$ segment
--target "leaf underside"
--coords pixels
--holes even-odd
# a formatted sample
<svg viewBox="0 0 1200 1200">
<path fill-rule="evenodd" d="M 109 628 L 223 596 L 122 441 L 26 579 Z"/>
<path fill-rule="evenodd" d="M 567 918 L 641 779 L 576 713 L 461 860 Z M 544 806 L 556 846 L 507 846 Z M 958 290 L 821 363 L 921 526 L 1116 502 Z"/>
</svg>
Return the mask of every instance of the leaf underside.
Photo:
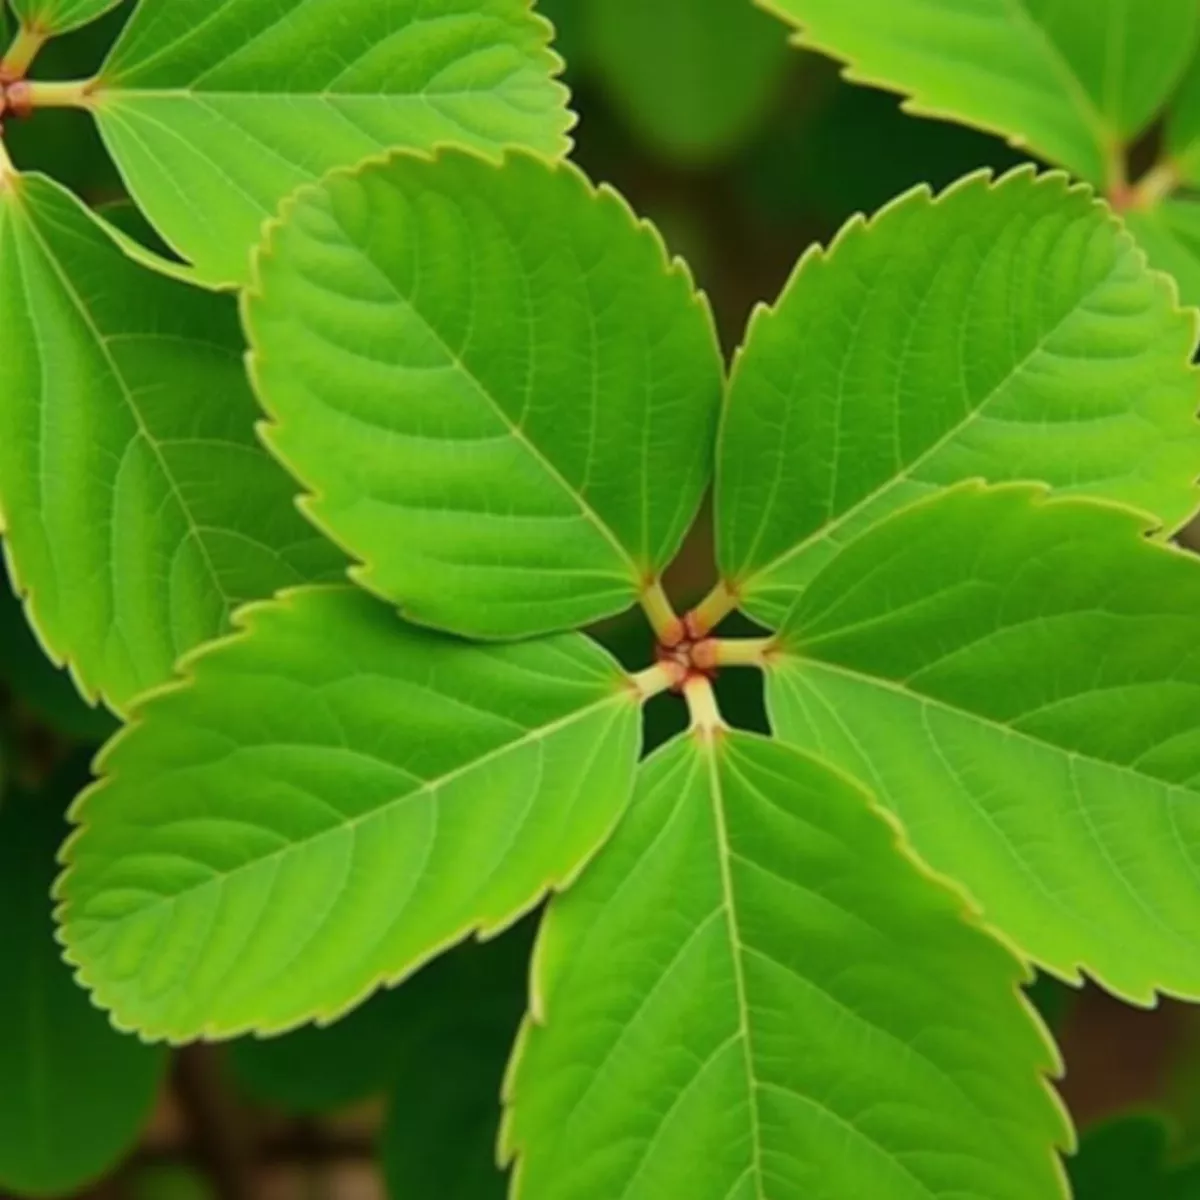
<svg viewBox="0 0 1200 1200">
<path fill-rule="evenodd" d="M 287 477 L 256 442 L 253 426 L 256 407 L 246 381 L 235 304 L 145 271 L 130 261 L 76 198 L 45 177 L 25 174 L 0 196 L 0 316 L 7 338 L 0 373 L 0 518 L 9 565 L 42 640 L 56 660 L 67 660 L 85 695 L 101 695 L 119 711 L 137 694 L 169 679 L 178 656 L 223 631 L 233 608 L 288 586 L 338 575 L 345 569 L 343 558 L 296 513 Z"/>
<path fill-rule="evenodd" d="M 1197 315 L 1180 309 L 1171 281 L 1146 269 L 1143 253 L 1107 208 L 1061 176 L 1021 169 L 994 183 L 985 175 L 969 176 L 935 199 L 921 188 L 894 202 L 869 222 L 851 221 L 828 250 L 806 254 L 775 308 L 758 312 L 735 366 L 718 455 L 717 522 L 719 565 L 756 618 L 776 626 L 812 574 L 849 538 L 905 504 L 962 479 L 1043 480 L 1058 489 L 1118 501 L 1144 510 L 1173 533 L 1197 506 L 1196 463 L 1200 460 L 1199 377 L 1191 365 Z"/>
<path fill-rule="evenodd" d="M 710 475 L 723 369 L 710 314 L 681 263 L 668 264 L 661 241 L 610 189 L 594 189 L 574 167 L 512 154 L 502 168 L 467 153 L 443 152 L 435 161 L 406 154 L 333 178 L 293 200 L 259 257 L 256 284 L 245 305 L 256 387 L 273 422 L 264 431 L 269 444 L 312 494 L 304 506 L 319 525 L 365 564 L 355 576 L 414 620 L 472 637 L 514 637 L 579 626 L 629 607 L 641 587 L 672 560 L 698 509 Z"/>
<path fill-rule="evenodd" d="M 109 1169 L 131 1145 L 150 1112 L 167 1060 L 161 1051 L 116 1033 L 73 981 L 54 940 L 49 895 L 55 852 L 65 830 L 61 817 L 61 796 L 8 794 L 0 805 L 0 1020 L 0 1188 L 25 1195 L 66 1195 Z"/>
<path fill-rule="evenodd" d="M 490 152 L 512 144 L 556 156 L 569 148 L 567 90 L 554 79 L 561 62 L 546 46 L 551 27 L 531 12 L 525 0 L 388 0 L 143 0 L 101 71 L 93 99 L 101 132 L 132 193 L 168 242 L 195 266 L 198 280 L 211 284 L 240 284 L 248 278 L 249 253 L 262 225 L 288 193 L 332 170 L 396 146 L 422 150 L 450 142 Z"/>
<path fill-rule="evenodd" d="M 1128 1001 L 1151 1005 L 1157 992 L 1200 999 L 1200 732 L 1194 719 L 1200 699 L 1200 562 L 1145 538 L 1143 517 L 1081 498 L 1049 500 L 1038 487 L 964 485 L 893 516 L 851 544 L 810 583 L 782 630 L 782 652 L 768 680 L 768 706 L 779 737 L 859 777 L 901 821 L 917 854 L 969 890 L 988 921 L 1035 963 L 1072 982 L 1085 972 Z"/>
<path fill-rule="evenodd" d="M 1000 134 L 1095 184 L 1110 182 L 1122 143 L 1135 137 L 1156 115 L 1185 71 L 1200 32 L 1200 17 L 1192 0 L 1157 0 L 1152 4 L 1132 4 L 1125 0 L 866 0 L 756 0 L 762 6 L 798 28 L 797 42 L 846 62 L 850 80 L 884 87 L 909 97 L 905 106 L 915 113 L 965 122 Z"/>
<path fill-rule="evenodd" d="M 534 1001 L 507 1079 L 503 1152 L 516 1158 L 516 1200 L 655 1200 L 667 1196 L 703 1200 L 977 1197 L 1044 1200 L 1066 1195 L 1052 1147 L 1071 1141 L 1065 1118 L 1041 1076 L 1054 1065 L 1050 1043 L 1016 990 L 1022 967 L 968 920 L 962 900 L 913 867 L 862 791 L 821 764 L 766 739 L 734 732 L 707 746 L 686 736 L 646 761 L 626 820 L 582 880 L 550 907 L 535 956 Z"/>
<path fill-rule="evenodd" d="M 408 627 L 385 604 L 345 587 L 302 589 L 244 611 L 241 633 L 196 655 L 186 666 L 188 681 L 147 701 L 100 760 L 101 782 L 82 798 L 71 815 L 80 826 L 64 853 L 67 870 L 56 889 L 68 958 L 121 1026 L 170 1040 L 284 1030 L 308 1020 L 332 1020 L 383 983 L 394 983 L 470 932 L 494 933 L 534 906 L 548 889 L 568 883 L 607 835 L 627 802 L 639 741 L 637 696 L 613 659 L 579 634 L 488 649 Z"/>
</svg>

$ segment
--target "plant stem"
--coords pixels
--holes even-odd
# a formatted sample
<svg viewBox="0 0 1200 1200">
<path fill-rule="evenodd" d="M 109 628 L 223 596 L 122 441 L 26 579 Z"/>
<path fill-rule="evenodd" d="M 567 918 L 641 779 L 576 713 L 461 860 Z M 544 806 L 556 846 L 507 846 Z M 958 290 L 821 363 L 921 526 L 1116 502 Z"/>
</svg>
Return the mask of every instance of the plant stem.
<svg viewBox="0 0 1200 1200">
<path fill-rule="evenodd" d="M 1158 163 L 1133 187 L 1129 207 L 1135 210 L 1147 210 L 1155 207 L 1174 192 L 1183 183 L 1178 165 L 1174 161 L 1167 159 Z"/>
<path fill-rule="evenodd" d="M 93 92 L 94 80 L 76 80 L 72 81 L 30 81 L 13 85 L 8 91 L 14 103 L 19 102 L 30 108 L 90 108 L 93 104 Z"/>
<path fill-rule="evenodd" d="M 689 676 L 684 685 L 684 693 L 691 717 L 691 730 L 704 741 L 712 741 L 728 728 L 721 714 L 711 683 L 704 675 Z"/>
<path fill-rule="evenodd" d="M 721 667 L 754 667 L 765 668 L 777 644 L 774 638 L 730 640 L 709 639 L 698 644 L 692 653 L 694 663 L 700 670 L 710 670 Z"/>
<path fill-rule="evenodd" d="M 48 39 L 48 35 L 42 30 L 22 25 L 0 63 L 0 80 L 15 81 L 23 79 L 27 73 L 34 60 Z"/>
<path fill-rule="evenodd" d="M 679 686 L 683 680 L 684 669 L 679 664 L 672 662 L 662 662 L 630 676 L 634 686 L 642 702 L 649 700 L 666 691 Z"/>
<path fill-rule="evenodd" d="M 0 138 L 0 191 L 6 190 L 9 185 L 18 177 L 19 173 L 11 159 L 1 136 Z"/>
<path fill-rule="evenodd" d="M 688 632 L 695 639 L 704 638 L 738 607 L 738 598 L 731 586 L 722 580 L 710 593 L 686 618 Z"/>
<path fill-rule="evenodd" d="M 655 580 L 644 587 L 640 597 L 641 604 L 660 644 L 669 647 L 677 646 L 685 635 L 684 623 L 677 615 L 660 581 Z"/>
</svg>

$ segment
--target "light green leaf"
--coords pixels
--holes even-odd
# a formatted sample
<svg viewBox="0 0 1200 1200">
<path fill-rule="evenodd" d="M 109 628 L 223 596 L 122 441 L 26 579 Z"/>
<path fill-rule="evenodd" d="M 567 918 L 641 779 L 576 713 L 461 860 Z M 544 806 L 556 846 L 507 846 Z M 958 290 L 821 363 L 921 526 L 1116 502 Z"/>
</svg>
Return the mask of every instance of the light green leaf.
<svg viewBox="0 0 1200 1200">
<path fill-rule="evenodd" d="M 54 872 L 55 852 L 65 831 L 59 798 L 52 794 L 7 795 L 0 806 L 0 1027 L 0 1190 L 31 1196 L 60 1195 L 74 1191 L 112 1166 L 131 1146 L 149 1115 L 165 1065 L 163 1052 L 115 1032 L 74 983 L 54 941 L 49 891 Z"/>
<path fill-rule="evenodd" d="M 1031 479 L 1143 508 L 1172 533 L 1190 517 L 1200 498 L 1195 486 L 1200 460 L 1200 378 L 1190 365 L 1198 327 L 1195 313 L 1181 311 L 1170 281 L 1146 269 L 1143 252 L 1109 210 L 1056 173 L 1039 177 L 1024 168 L 993 184 L 983 175 L 970 176 L 934 200 L 921 188 L 899 199 L 869 222 L 852 220 L 826 252 L 816 247 L 804 257 L 776 307 L 756 314 L 734 370 L 718 462 L 718 552 L 722 573 L 754 616 L 776 625 L 806 580 L 855 532 L 939 486 L 980 475 L 995 482 Z"/>
<path fill-rule="evenodd" d="M 71 194 L 42 176 L 23 176 L 0 194 L 0 321 L 7 332 L 0 377 L 0 515 L 10 564 L 40 638 L 57 660 L 68 660 L 86 696 L 100 694 L 119 711 L 139 692 L 169 680 L 177 657 L 225 629 L 232 608 L 293 584 L 340 573 L 341 556 L 295 513 L 289 481 L 257 443 L 253 429 L 254 402 L 245 379 L 234 302 L 191 289 L 137 267 Z"/>
<path fill-rule="evenodd" d="M 25 27 L 35 29 L 47 35 L 57 36 L 92 22 L 120 4 L 124 0 L 8 0 L 15 14 Z"/>
<path fill-rule="evenodd" d="M 531 13 L 527 0 L 325 0 L 143 0 L 98 77 L 91 99 L 100 129 L 135 198 L 164 236 L 212 284 L 242 283 L 248 276 L 250 248 L 284 196 L 332 169 L 397 146 L 423 150 L 449 142 L 488 151 L 513 144 L 556 156 L 568 149 L 567 91 L 554 78 L 561 61 L 545 47 L 551 27 Z"/>
<path fill-rule="evenodd" d="M 1132 211 L 1125 215 L 1126 222 L 1147 255 L 1151 266 L 1172 275 L 1179 288 L 1182 303 L 1200 307 L 1200 204 L 1190 200 L 1169 199 L 1148 210 Z"/>
<path fill-rule="evenodd" d="M 471 155 L 448 151 L 433 161 L 404 154 L 331 179 L 295 199 L 258 258 L 257 282 L 245 305 L 257 391 L 274 423 L 264 431 L 268 443 L 312 493 L 303 504 L 318 525 L 365 563 L 355 577 L 418 622 L 477 637 L 521 636 L 581 625 L 624 609 L 673 558 L 708 486 L 723 370 L 709 309 L 680 262 L 668 263 L 661 240 L 609 188 L 594 189 L 574 167 L 513 154 L 502 168 Z"/>
<path fill-rule="evenodd" d="M 1050 500 L 1035 486 L 966 484 L 891 517 L 851 544 L 810 583 L 787 622 L 767 691 L 778 736 L 856 775 L 902 820 L 917 853 L 970 890 L 987 919 L 1037 964 L 1072 982 L 1084 971 L 1122 998 L 1152 1004 L 1155 991 L 1200 999 L 1200 725 L 1200 561 L 1144 539 L 1145 521 L 1135 513 L 1081 499 Z"/>
<path fill-rule="evenodd" d="M 495 933 L 535 905 L 547 890 L 569 883 L 607 835 L 627 802 L 639 740 L 637 692 L 609 655 L 579 635 L 488 649 L 408 627 L 386 606 L 351 588 L 309 588 L 244 611 L 241 634 L 200 652 L 187 663 L 187 682 L 149 699 L 99 761 L 103 779 L 72 812 L 81 827 L 64 851 L 68 870 L 57 888 L 69 959 L 121 1026 L 171 1040 L 284 1030 L 310 1019 L 330 1020 L 472 932 Z"/>
<path fill-rule="evenodd" d="M 778 24 L 743 0 L 582 0 L 582 20 L 591 52 L 589 59 L 605 82 L 615 106 L 632 129 L 658 151 L 689 163 L 704 163 L 728 153 L 754 131 L 780 93 L 789 58 L 786 39 Z"/>
<path fill-rule="evenodd" d="M 503 1152 L 516 1156 L 515 1200 L 744 1200 L 949 1199 L 1053 1200 L 1066 1194 L 1054 1147 L 1070 1143 L 1069 1125 L 1041 1075 L 1055 1066 L 1051 1043 L 1016 990 L 1023 968 L 967 919 L 964 901 L 915 867 L 859 788 L 814 760 L 752 734 L 730 733 L 707 745 L 687 736 L 646 761 L 632 807 L 612 841 L 578 884 L 551 906 L 535 952 L 532 1007 L 507 1079 Z"/>
<path fill-rule="evenodd" d="M 1123 0 L 848 0 L 757 0 L 760 6 L 798 27 L 797 43 L 845 61 L 847 78 L 905 94 L 909 112 L 979 125 L 1096 184 L 1115 183 L 1121 174 L 1122 145 L 1151 122 L 1185 71 L 1200 30 L 1200 20 L 1194 0 L 1157 0 L 1151 5 Z"/>
</svg>

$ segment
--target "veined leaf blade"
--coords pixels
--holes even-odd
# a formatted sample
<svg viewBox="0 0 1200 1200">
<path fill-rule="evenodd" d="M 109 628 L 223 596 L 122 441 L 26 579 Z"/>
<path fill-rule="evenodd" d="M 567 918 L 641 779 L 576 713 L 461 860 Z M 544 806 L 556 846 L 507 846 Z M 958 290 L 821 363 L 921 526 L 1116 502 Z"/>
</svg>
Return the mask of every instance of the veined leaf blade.
<svg viewBox="0 0 1200 1200">
<path fill-rule="evenodd" d="M 102 781 L 80 800 L 57 894 L 69 961 L 121 1026 L 170 1040 L 282 1031 L 309 1020 L 332 1020 L 382 984 L 395 984 L 437 953 L 473 932 L 495 933 L 535 905 L 547 891 L 570 881 L 607 835 L 627 801 L 639 740 L 637 693 L 606 653 L 579 635 L 490 649 L 407 627 L 390 608 L 352 588 L 305 588 L 244 611 L 242 632 L 197 654 L 188 664 L 188 681 L 145 701 L 132 724 L 101 756 Z"/>
<path fill-rule="evenodd" d="M 995 482 L 1031 479 L 1141 508 L 1173 533 L 1195 512 L 1200 444 L 1200 377 L 1191 365 L 1197 315 L 1181 310 L 1171 281 L 1146 269 L 1143 252 L 1107 208 L 1057 174 L 1038 176 L 1023 168 L 993 184 L 986 175 L 969 176 L 934 200 L 923 188 L 900 198 L 868 222 L 852 221 L 827 252 L 809 251 L 775 307 L 757 314 L 734 368 L 718 454 L 718 556 L 723 574 L 756 618 L 776 626 L 813 572 L 850 538 L 888 513 L 939 487 L 979 475 Z"/>
<path fill-rule="evenodd" d="M 50 36 L 56 36 L 72 31 L 97 19 L 120 4 L 123 0 L 9 0 L 14 13 L 23 26 Z"/>
<path fill-rule="evenodd" d="M 688 736 L 644 763 L 634 801 L 616 835 L 575 888 L 552 903 L 535 954 L 532 1006 L 508 1075 L 502 1151 L 515 1159 L 514 1200 L 647 1200 L 668 1195 L 703 1200 L 841 1200 L 845 1196 L 1047 1199 L 1066 1195 L 1054 1148 L 1071 1142 L 1065 1118 L 1040 1076 L 1055 1065 L 1051 1045 L 1016 990 L 1022 969 L 1007 951 L 971 924 L 962 901 L 898 852 L 895 835 L 853 783 L 817 762 L 754 735 L 732 733 L 707 746 Z"/>
<path fill-rule="evenodd" d="M 256 389 L 271 419 L 265 440 L 310 492 L 303 505 L 319 526 L 364 563 L 355 577 L 415 621 L 476 638 L 519 637 L 582 625 L 625 609 L 672 560 L 699 507 L 710 476 L 723 371 L 709 309 L 680 262 L 669 263 L 661 241 L 609 188 L 596 189 L 572 166 L 511 154 L 502 168 L 473 155 L 445 151 L 434 160 L 404 154 L 331 179 L 297 196 L 259 254 L 256 284 L 244 303 Z"/>
<path fill-rule="evenodd" d="M 1123 142 L 1135 136 L 1153 119 L 1183 74 L 1200 31 L 1200 18 L 1190 0 L 1165 0 L 1152 6 L 1129 5 L 1122 0 L 912 0 L 900 5 L 878 0 L 758 0 L 759 5 L 798 28 L 797 42 L 847 63 L 846 77 L 904 94 L 913 113 L 970 123 L 999 134 L 1095 184 L 1116 182 Z"/>
<path fill-rule="evenodd" d="M 169 243 L 195 266 L 199 278 L 214 285 L 245 283 L 260 227 L 287 194 L 331 170 L 397 146 L 426 151 L 446 142 L 492 152 L 513 144 L 556 156 L 568 149 L 567 91 L 555 78 L 561 62 L 547 47 L 551 27 L 532 13 L 526 0 L 394 0 L 143 0 L 100 73 L 92 98 L 100 129 L 134 196 Z"/>
<path fill-rule="evenodd" d="M 1047 499 L 1044 490 L 1022 484 L 991 488 L 969 483 L 903 510 L 850 544 L 806 589 L 781 634 L 781 654 L 768 681 L 769 708 L 779 737 L 856 775 L 901 820 L 918 855 L 968 889 L 988 921 L 1035 963 L 1075 983 L 1083 971 L 1132 1003 L 1154 1003 L 1155 993 L 1200 997 L 1200 926 L 1195 899 L 1200 872 L 1200 739 L 1193 716 L 1200 693 L 1200 565 L 1188 555 L 1145 540 L 1145 520 L 1136 513 L 1082 499 Z"/>
<path fill-rule="evenodd" d="M 341 574 L 344 559 L 295 512 L 287 477 L 257 443 L 252 425 L 256 407 L 245 378 L 235 304 L 145 271 L 132 263 L 76 198 L 45 177 L 23 174 L 0 193 L 0 316 L 9 335 L 0 370 L 6 403 L 0 406 L 0 517 L 10 569 L 42 640 L 58 662 L 66 659 L 86 696 L 101 695 L 120 712 L 136 694 L 169 680 L 177 657 L 225 630 L 232 609 L 285 587 Z"/>
</svg>

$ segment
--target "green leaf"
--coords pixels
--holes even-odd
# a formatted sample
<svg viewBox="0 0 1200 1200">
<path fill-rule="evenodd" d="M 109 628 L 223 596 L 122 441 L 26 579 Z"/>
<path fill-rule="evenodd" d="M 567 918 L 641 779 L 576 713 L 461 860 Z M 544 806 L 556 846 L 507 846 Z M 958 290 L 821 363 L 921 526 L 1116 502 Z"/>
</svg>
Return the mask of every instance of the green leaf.
<svg viewBox="0 0 1200 1200">
<path fill-rule="evenodd" d="M 76 199 L 44 176 L 23 176 L 0 194 L 0 319 L 7 334 L 0 374 L 0 515 L 11 565 L 41 640 L 56 660 L 67 660 L 88 698 L 99 695 L 121 711 L 136 693 L 169 680 L 177 657 L 225 629 L 232 608 L 290 585 L 337 574 L 343 560 L 295 511 L 288 479 L 257 444 L 234 303 L 157 276 L 132 263 Z"/>
<path fill-rule="evenodd" d="M 25 27 L 36 29 L 45 34 L 57 36 L 90 23 L 121 4 L 124 0 L 9 0 L 15 14 Z"/>
<path fill-rule="evenodd" d="M 1145 539 L 1145 520 L 1134 512 L 1077 498 L 1051 500 L 1036 486 L 967 484 L 915 505 L 873 528 L 841 552 L 810 584 L 787 621 L 767 691 L 777 735 L 857 776 L 901 820 L 922 859 L 968 888 L 988 920 L 1034 962 L 1069 982 L 1087 972 L 1122 998 L 1153 1004 L 1156 991 L 1200 999 L 1200 790 L 1200 561 Z"/>
<path fill-rule="evenodd" d="M 311 1019 L 328 1021 L 474 931 L 487 935 L 509 925 L 551 889 L 568 884 L 605 838 L 627 802 L 639 740 L 637 690 L 608 655 L 579 634 L 489 649 L 407 627 L 390 609 L 353 588 L 309 588 L 244 611 L 241 633 L 191 658 L 185 683 L 149 699 L 100 760 L 101 781 L 72 812 L 81 827 L 64 852 L 68 869 L 57 890 L 69 959 L 121 1026 L 171 1040 L 282 1031 Z"/>
<path fill-rule="evenodd" d="M 418 985 L 421 994 L 412 996 L 414 1015 L 398 1032 L 397 1078 L 380 1144 L 383 1173 L 391 1196 L 416 1200 L 505 1200 L 507 1179 L 497 1167 L 495 1151 L 500 1115 L 499 1100 L 506 1061 L 524 1010 L 533 920 L 503 938 L 433 962 L 407 986 Z"/>
<path fill-rule="evenodd" d="M 847 78 L 902 93 L 913 113 L 970 123 L 999 134 L 1094 183 L 1114 183 L 1119 177 L 1123 145 L 1150 123 L 1183 75 L 1200 31 L 1200 20 L 1193 0 L 1157 0 L 1152 4 L 1132 4 L 1123 0 L 941 0 L 758 0 L 759 5 L 799 28 L 797 42 L 847 63 Z"/>
<path fill-rule="evenodd" d="M 1173 276 L 1179 288 L 1182 303 L 1200 307 L 1200 204 L 1190 200 L 1169 199 L 1148 210 L 1128 212 L 1124 218 L 1148 257 L 1150 265 Z"/>
<path fill-rule="evenodd" d="M 106 709 L 88 705 L 82 698 L 66 671 L 58 669 L 50 660 L 29 627 L 20 601 L 0 576 L 0 677 L 35 715 L 68 737 L 85 743 L 98 744 L 117 731 L 117 719 Z"/>
<path fill-rule="evenodd" d="M 24 1195 L 59 1195 L 73 1191 L 110 1168 L 131 1146 L 150 1112 L 166 1062 L 163 1052 L 115 1032 L 74 983 L 54 941 L 49 891 L 54 872 L 55 852 L 66 829 L 53 794 L 9 795 L 0 804 L 0 1043 L 3 1098 L 0 1102 L 0 1189 Z"/>
<path fill-rule="evenodd" d="M 1181 311 L 1170 281 L 1146 269 L 1143 253 L 1107 208 L 1057 174 L 1036 177 L 1026 168 L 992 184 L 986 175 L 970 176 L 934 200 L 921 188 L 901 198 L 871 220 L 847 224 L 828 252 L 815 248 L 803 258 L 777 306 L 757 313 L 734 371 L 717 464 L 718 552 L 723 575 L 757 619 L 777 625 L 805 581 L 855 532 L 935 488 L 979 475 L 995 482 L 1031 479 L 1145 509 L 1173 533 L 1196 509 L 1200 438 L 1198 377 L 1190 364 L 1198 326 L 1195 314 Z"/>
<path fill-rule="evenodd" d="M 554 30 L 552 45 L 556 53 L 564 59 L 567 71 L 572 74 L 581 64 L 587 53 L 588 43 L 584 30 L 584 14 L 581 0 L 535 0 L 536 11 L 550 21 Z"/>
<path fill-rule="evenodd" d="M 488 151 L 512 144 L 555 155 L 568 149 L 567 91 L 554 77 L 561 62 L 545 47 L 551 27 L 530 13 L 527 0 L 326 0 L 143 0 L 101 72 L 91 98 L 100 129 L 134 196 L 169 243 L 195 265 L 199 278 L 211 284 L 242 283 L 249 275 L 249 253 L 263 223 L 288 193 L 328 171 L 395 146 L 424 150 L 448 142 Z"/>
<path fill-rule="evenodd" d="M 1041 1075 L 1055 1066 L 1051 1043 L 1016 989 L 1023 970 L 1007 951 L 968 921 L 961 898 L 913 866 L 861 790 L 823 765 L 755 735 L 730 733 L 707 745 L 687 736 L 646 761 L 630 811 L 615 836 L 580 882 L 552 904 L 535 953 L 532 1007 L 508 1076 L 502 1150 L 516 1157 L 515 1200 L 684 1197 L 703 1200 L 977 1197 L 981 1200 L 1049 1200 L 1066 1195 L 1054 1147 L 1070 1143 L 1070 1128 Z"/>
<path fill-rule="evenodd" d="M 1167 1166 L 1169 1142 L 1167 1125 L 1160 1116 L 1139 1113 L 1110 1120 L 1090 1131 L 1083 1139 L 1078 1156 L 1069 1163 L 1075 1200 L 1188 1200 L 1196 1200 L 1200 1195 L 1200 1163 L 1191 1163 L 1176 1167 Z"/>
<path fill-rule="evenodd" d="M 581 17 L 591 51 L 589 60 L 603 79 L 615 105 L 627 124 L 656 150 L 687 163 L 705 163 L 735 150 L 763 119 L 780 93 L 789 58 L 786 40 L 777 23 L 744 0 L 584 0 Z"/>
<path fill-rule="evenodd" d="M 710 474 L 723 370 L 709 309 L 680 262 L 668 263 L 661 240 L 609 188 L 594 189 L 575 167 L 512 154 L 502 168 L 471 155 L 447 151 L 435 161 L 403 155 L 344 174 L 300 194 L 271 233 L 245 306 L 258 393 L 274 423 L 265 430 L 266 441 L 312 493 L 303 505 L 319 526 L 365 564 L 355 578 L 419 622 L 480 638 L 521 636 L 576 626 L 622 610 L 672 560 L 700 505 Z"/>
</svg>

